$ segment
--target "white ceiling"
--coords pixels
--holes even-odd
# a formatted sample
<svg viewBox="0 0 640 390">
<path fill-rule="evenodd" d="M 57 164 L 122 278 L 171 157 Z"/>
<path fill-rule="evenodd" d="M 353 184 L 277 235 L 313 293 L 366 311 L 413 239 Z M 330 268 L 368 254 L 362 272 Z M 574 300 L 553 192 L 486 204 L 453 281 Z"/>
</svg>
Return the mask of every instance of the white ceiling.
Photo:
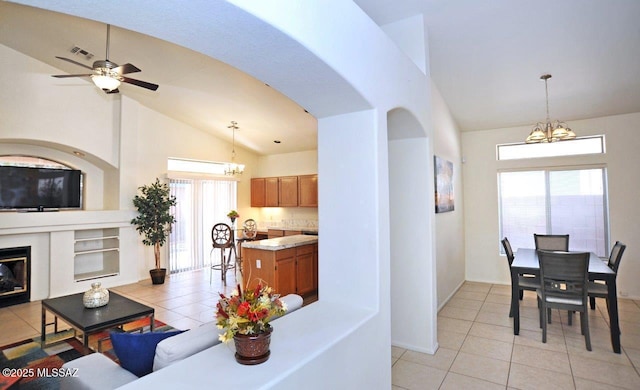
<svg viewBox="0 0 640 390">
<path fill-rule="evenodd" d="M 423 13 L 428 30 L 431 76 L 463 131 L 526 125 L 543 120 L 545 115 L 544 83 L 538 79 L 544 72 L 554 75 L 549 81 L 550 117 L 566 121 L 640 111 L 640 22 L 640 0 L 522 0 L 354 0 L 379 25 Z M 236 135 L 237 144 L 263 155 L 317 149 L 317 120 L 301 107 L 262 82 L 203 54 L 148 36 L 113 26 L 111 30 L 110 60 L 120 64 L 131 62 L 143 71 L 130 77 L 161 85 L 156 93 L 130 85 L 122 85 L 120 92 L 151 108 L 231 142 L 230 120 L 237 121 L 241 128 Z M 54 56 L 67 57 L 86 64 L 105 57 L 106 26 L 101 23 L 0 1 L 0 43 L 59 69 L 56 73 L 85 73 L 85 69 L 59 60 Z M 102 93 L 85 79 L 54 79 L 62 87 L 86 88 L 88 93 Z M 68 52 L 75 45 L 94 53 L 95 57 L 89 61 Z"/>
<path fill-rule="evenodd" d="M 640 0 L 372 0 L 354 0 L 377 24 L 382 25 L 422 13 L 428 29 L 431 75 L 462 131 L 498 128 L 532 124 L 545 119 L 545 83 L 538 78 L 547 72 L 553 76 L 549 81 L 550 118 L 567 121 L 640 111 Z"/>
</svg>

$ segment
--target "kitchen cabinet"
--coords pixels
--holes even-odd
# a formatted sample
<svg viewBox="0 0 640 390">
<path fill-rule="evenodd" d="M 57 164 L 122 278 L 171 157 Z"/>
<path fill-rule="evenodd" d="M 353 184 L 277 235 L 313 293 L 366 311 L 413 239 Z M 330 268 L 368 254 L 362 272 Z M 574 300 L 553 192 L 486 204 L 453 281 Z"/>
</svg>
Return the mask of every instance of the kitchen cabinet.
<svg viewBox="0 0 640 390">
<path fill-rule="evenodd" d="M 279 200 L 278 205 L 281 207 L 298 207 L 298 176 L 289 176 L 287 177 L 278 177 L 278 194 Z"/>
<path fill-rule="evenodd" d="M 270 239 L 279 237 L 283 237 L 285 234 L 284 230 L 278 229 L 268 229 L 267 233 L 268 239 Z"/>
<path fill-rule="evenodd" d="M 298 177 L 298 184 L 299 188 L 298 195 L 298 205 L 301 207 L 318 207 L 318 187 L 317 183 L 318 175 L 305 175 Z"/>
<path fill-rule="evenodd" d="M 317 244 L 309 245 L 298 247 L 296 249 L 296 290 L 298 295 L 304 295 L 313 292 L 317 290 Z"/>
<path fill-rule="evenodd" d="M 296 260 L 295 249 L 291 250 L 288 250 L 276 252 L 275 277 L 272 285 L 276 292 L 284 296 L 285 295 L 293 293 L 297 293 L 296 282 Z M 277 252 L 284 252 L 281 254 Z"/>
<path fill-rule="evenodd" d="M 277 294 L 283 295 L 294 293 L 304 296 L 316 292 L 318 288 L 317 251 L 317 243 L 276 250 L 243 247 L 243 276 L 249 288 L 253 288 L 259 283 L 265 283 L 273 288 Z"/>
<path fill-rule="evenodd" d="M 265 178 L 265 207 L 279 207 L 279 181 L 277 177 L 271 177 L 269 178 Z"/>
<path fill-rule="evenodd" d="M 251 207 L 318 207 L 317 180 L 317 175 L 312 175 L 290 176 L 281 177 L 251 178 Z"/>
<path fill-rule="evenodd" d="M 294 230 L 272 229 L 268 229 L 268 231 L 267 235 L 269 239 L 274 238 L 286 236 L 300 235 L 303 232 L 299 230 Z"/>
<path fill-rule="evenodd" d="M 251 207 L 265 207 L 266 205 L 265 200 L 266 202 L 266 197 L 265 178 L 251 178 Z"/>
</svg>

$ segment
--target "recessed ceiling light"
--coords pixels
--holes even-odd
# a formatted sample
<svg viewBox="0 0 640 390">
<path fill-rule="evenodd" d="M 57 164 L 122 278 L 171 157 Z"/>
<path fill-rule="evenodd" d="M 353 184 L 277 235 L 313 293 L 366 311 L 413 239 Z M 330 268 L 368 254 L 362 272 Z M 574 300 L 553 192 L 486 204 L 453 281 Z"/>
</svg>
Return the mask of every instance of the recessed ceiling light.
<svg viewBox="0 0 640 390">
<path fill-rule="evenodd" d="M 282 142 L 279 140 L 274 140 L 273 142 L 277 144 L 280 144 Z"/>
</svg>

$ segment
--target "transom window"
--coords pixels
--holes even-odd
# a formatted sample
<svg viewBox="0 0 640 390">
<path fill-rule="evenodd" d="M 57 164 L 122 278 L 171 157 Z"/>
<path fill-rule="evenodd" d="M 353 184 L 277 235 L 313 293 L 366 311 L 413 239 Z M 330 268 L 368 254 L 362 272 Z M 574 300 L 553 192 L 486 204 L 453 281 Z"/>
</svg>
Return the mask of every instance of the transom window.
<svg viewBox="0 0 640 390">
<path fill-rule="evenodd" d="M 528 144 L 524 143 L 504 144 L 497 145 L 496 155 L 498 160 L 507 160 L 548 157 L 565 156 L 591 154 L 601 154 L 605 153 L 605 142 L 604 135 L 598 135 L 600 136 L 582 137 L 572 140 L 547 143 Z"/>
<path fill-rule="evenodd" d="M 24 167 L 45 168 L 68 169 L 73 169 L 70 167 L 55 161 L 46 159 L 39 157 L 30 156 L 14 155 L 2 155 L 0 158 L 0 166 L 20 166 Z"/>
<path fill-rule="evenodd" d="M 500 225 L 500 237 L 507 237 L 514 248 L 535 248 L 533 234 L 570 234 L 569 249 L 573 251 L 587 251 L 596 253 L 599 257 L 606 257 L 608 253 L 608 217 L 606 171 L 604 167 L 556 170 L 544 169 L 521 171 L 498 172 Z"/>
<path fill-rule="evenodd" d="M 219 175 L 225 175 L 225 164 L 217 162 L 184 159 L 172 158 L 168 158 L 168 170 L 171 171 L 197 173 Z"/>
</svg>

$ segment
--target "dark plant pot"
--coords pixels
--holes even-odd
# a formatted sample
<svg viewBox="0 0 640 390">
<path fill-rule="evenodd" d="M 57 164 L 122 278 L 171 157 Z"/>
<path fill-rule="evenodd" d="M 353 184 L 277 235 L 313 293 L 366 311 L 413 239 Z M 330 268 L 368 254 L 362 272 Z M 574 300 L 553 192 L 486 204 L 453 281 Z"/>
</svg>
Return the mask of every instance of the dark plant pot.
<svg viewBox="0 0 640 390">
<path fill-rule="evenodd" d="M 238 363 L 246 365 L 255 365 L 267 361 L 270 355 L 270 338 L 273 328 L 269 327 L 264 333 L 249 335 L 242 335 L 240 334 L 234 335 L 234 341 L 236 349 L 235 359 Z"/>
<path fill-rule="evenodd" d="M 161 268 L 157 269 L 151 269 L 149 272 L 151 277 L 152 283 L 153 284 L 155 285 L 160 284 L 164 284 L 166 273 L 166 269 L 164 268 Z"/>
</svg>

